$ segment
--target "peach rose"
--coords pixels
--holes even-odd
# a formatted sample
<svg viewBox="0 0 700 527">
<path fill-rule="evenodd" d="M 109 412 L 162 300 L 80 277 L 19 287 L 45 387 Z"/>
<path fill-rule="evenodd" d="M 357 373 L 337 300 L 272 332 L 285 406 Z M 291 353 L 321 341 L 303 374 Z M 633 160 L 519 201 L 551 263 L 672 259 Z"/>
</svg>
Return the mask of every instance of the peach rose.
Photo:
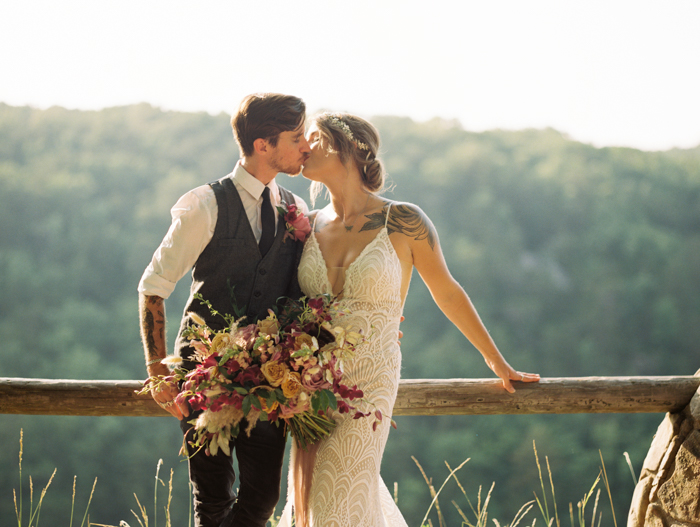
<svg viewBox="0 0 700 527">
<path fill-rule="evenodd" d="M 270 360 L 262 365 L 260 369 L 263 375 L 272 387 L 279 387 L 285 379 L 285 377 L 289 370 L 286 366 L 274 360 Z"/>
<path fill-rule="evenodd" d="M 277 336 L 280 330 L 280 326 L 279 322 L 273 314 L 268 317 L 258 322 L 258 328 L 260 335 L 273 337 Z"/>
<path fill-rule="evenodd" d="M 283 380 L 281 385 L 284 396 L 290 399 L 297 397 L 301 391 L 302 386 L 301 381 L 301 377 L 299 373 L 293 372 L 287 372 Z"/>
</svg>

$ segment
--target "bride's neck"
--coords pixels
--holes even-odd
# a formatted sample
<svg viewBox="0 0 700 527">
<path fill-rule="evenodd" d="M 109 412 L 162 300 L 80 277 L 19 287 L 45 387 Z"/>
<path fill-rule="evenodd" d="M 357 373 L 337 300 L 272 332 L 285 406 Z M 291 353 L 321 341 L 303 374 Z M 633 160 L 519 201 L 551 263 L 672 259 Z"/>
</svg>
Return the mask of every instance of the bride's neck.
<svg viewBox="0 0 700 527">
<path fill-rule="evenodd" d="M 330 194 L 331 207 L 341 221 L 345 221 L 349 218 L 354 218 L 365 210 L 372 195 L 363 187 L 359 173 L 348 175 L 350 176 L 334 185 L 328 186 Z"/>
</svg>

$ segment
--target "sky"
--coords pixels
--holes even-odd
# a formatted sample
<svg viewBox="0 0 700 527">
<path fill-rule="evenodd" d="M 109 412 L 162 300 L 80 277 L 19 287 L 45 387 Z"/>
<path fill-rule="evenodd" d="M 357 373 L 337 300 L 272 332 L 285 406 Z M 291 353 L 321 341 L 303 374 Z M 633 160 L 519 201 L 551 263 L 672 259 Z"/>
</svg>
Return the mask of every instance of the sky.
<svg viewBox="0 0 700 527">
<path fill-rule="evenodd" d="M 457 121 L 468 131 L 554 127 L 573 139 L 598 146 L 627 146 L 651 151 L 700 146 L 700 0 L 294 0 L 290 1 L 214 0 L 0 0 L 0 103 L 41 108 L 57 105 L 73 109 L 92 109 L 146 102 L 166 110 L 230 114 L 247 93 L 270 91 L 299 95 L 311 110 L 349 111 L 368 118 L 379 115 L 407 116 L 422 122 L 436 117 Z"/>
</svg>

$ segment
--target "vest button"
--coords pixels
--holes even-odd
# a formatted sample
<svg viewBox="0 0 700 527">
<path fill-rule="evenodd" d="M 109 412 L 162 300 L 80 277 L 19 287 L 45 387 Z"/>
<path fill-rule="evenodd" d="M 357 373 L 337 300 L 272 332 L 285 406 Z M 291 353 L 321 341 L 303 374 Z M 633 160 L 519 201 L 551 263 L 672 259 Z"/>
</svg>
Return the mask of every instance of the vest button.
<svg viewBox="0 0 700 527">
<path fill-rule="evenodd" d="M 266 273 L 266 269 L 262 268 L 259 270 L 259 274 L 264 276 Z"/>
<path fill-rule="evenodd" d="M 258 298 L 262 295 L 261 291 L 255 291 L 254 295 L 257 299 Z"/>
</svg>

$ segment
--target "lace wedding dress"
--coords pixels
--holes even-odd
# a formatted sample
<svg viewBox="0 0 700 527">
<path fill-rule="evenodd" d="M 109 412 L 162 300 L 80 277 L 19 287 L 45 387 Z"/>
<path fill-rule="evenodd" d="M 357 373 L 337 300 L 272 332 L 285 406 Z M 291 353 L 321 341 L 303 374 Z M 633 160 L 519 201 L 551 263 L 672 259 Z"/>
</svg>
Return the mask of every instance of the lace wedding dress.
<svg viewBox="0 0 700 527">
<path fill-rule="evenodd" d="M 390 427 L 390 421 L 399 383 L 401 358 L 398 336 L 400 317 L 402 312 L 401 287 L 401 265 L 388 234 L 386 224 L 346 270 L 341 303 L 348 313 L 335 321 L 370 338 L 356 349 L 356 356 L 344 366 L 344 385 L 357 385 L 364 393 L 366 398 L 380 409 L 385 418 L 373 431 L 374 416 L 357 419 L 347 414 L 335 414 L 337 426 L 329 438 L 320 443 L 314 461 L 308 500 L 308 527 L 403 527 L 407 525 L 380 475 L 380 466 Z M 309 297 L 332 292 L 326 264 L 313 231 L 304 248 L 298 272 L 301 289 Z M 293 487 L 279 527 L 290 527 Z M 295 484 L 290 477 L 290 488 Z M 371 407 L 361 409 L 367 412 Z"/>
</svg>

